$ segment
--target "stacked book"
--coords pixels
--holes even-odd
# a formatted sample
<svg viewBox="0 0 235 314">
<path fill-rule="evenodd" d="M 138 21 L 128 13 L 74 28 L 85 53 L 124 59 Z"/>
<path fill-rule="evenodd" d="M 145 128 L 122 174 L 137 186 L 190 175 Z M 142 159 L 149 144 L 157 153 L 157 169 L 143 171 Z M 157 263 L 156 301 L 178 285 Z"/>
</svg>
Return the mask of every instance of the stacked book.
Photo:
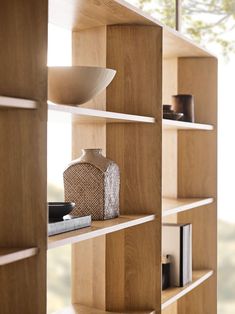
<svg viewBox="0 0 235 314">
<path fill-rule="evenodd" d="M 79 229 L 91 226 L 91 218 L 90 214 L 89 216 L 78 217 L 76 216 L 66 215 L 60 220 L 55 220 L 51 219 L 49 220 L 48 229 L 48 236 L 50 236 L 62 233 Z"/>
<path fill-rule="evenodd" d="M 174 286 L 182 287 L 192 281 L 192 224 L 163 224 L 162 250 L 163 255 L 171 255 L 170 276 L 171 285 Z"/>
</svg>

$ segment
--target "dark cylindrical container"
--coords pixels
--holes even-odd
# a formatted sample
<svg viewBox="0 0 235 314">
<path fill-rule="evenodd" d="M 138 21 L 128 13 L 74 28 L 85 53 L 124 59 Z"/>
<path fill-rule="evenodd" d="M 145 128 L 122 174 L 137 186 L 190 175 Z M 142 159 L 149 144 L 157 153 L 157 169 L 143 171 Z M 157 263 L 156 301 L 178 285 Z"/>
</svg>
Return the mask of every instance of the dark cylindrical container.
<svg viewBox="0 0 235 314">
<path fill-rule="evenodd" d="M 164 290 L 170 287 L 170 264 L 171 266 L 170 261 L 170 255 L 167 255 L 162 257 L 162 290 Z"/>
<path fill-rule="evenodd" d="M 183 121 L 190 122 L 195 122 L 194 113 L 194 96 L 190 94 L 180 94 L 178 95 L 174 95 L 172 96 L 173 104 L 173 110 L 178 113 L 183 113 L 184 115 L 181 120 Z"/>
</svg>

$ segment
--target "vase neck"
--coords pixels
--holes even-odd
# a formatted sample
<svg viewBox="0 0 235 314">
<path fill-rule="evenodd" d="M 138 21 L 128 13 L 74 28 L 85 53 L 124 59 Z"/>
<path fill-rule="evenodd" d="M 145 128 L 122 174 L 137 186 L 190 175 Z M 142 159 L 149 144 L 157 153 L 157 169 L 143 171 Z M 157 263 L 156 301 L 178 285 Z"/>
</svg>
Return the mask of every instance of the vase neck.
<svg viewBox="0 0 235 314">
<path fill-rule="evenodd" d="M 98 156 L 102 155 L 102 149 L 82 149 L 82 157 L 86 156 L 86 157 L 90 155 L 90 156 L 94 156 L 94 155 Z"/>
</svg>

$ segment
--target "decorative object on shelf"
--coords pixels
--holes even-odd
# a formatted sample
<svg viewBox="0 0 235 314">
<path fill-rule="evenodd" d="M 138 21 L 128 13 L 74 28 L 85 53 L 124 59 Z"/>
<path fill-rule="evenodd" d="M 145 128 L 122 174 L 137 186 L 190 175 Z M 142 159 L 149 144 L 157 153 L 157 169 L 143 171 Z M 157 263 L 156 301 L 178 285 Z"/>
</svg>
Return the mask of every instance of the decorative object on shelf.
<svg viewBox="0 0 235 314">
<path fill-rule="evenodd" d="M 163 104 L 163 117 L 164 119 L 177 120 L 181 120 L 183 116 L 183 113 L 177 113 L 173 111 L 175 110 L 172 110 L 172 105 L 167 104 Z"/>
<path fill-rule="evenodd" d="M 50 221 L 54 220 L 55 221 L 63 219 L 63 216 L 70 214 L 70 212 L 74 209 L 75 205 L 75 203 L 71 202 L 49 202 L 48 205 L 49 215 L 49 219 Z"/>
<path fill-rule="evenodd" d="M 172 97 L 173 103 L 173 110 L 178 113 L 183 113 L 184 115 L 181 120 L 187 122 L 195 122 L 194 113 L 194 96 L 190 94 L 181 94 L 177 95 L 173 95 Z"/>
<path fill-rule="evenodd" d="M 75 105 L 79 105 L 87 102 L 106 88 L 111 82 L 116 74 L 116 70 L 105 68 L 100 67 L 82 66 L 73 66 L 71 67 L 48 67 L 48 100 L 52 102 L 60 104 Z"/>
<path fill-rule="evenodd" d="M 184 224 L 164 223 L 162 229 L 162 249 L 163 255 L 171 254 L 171 286 L 183 287 L 187 284 L 192 281 L 192 224 Z"/>
<path fill-rule="evenodd" d="M 170 265 L 171 261 L 170 259 L 170 255 L 164 255 L 162 258 L 162 290 L 164 290 L 170 287 Z"/>
<path fill-rule="evenodd" d="M 50 221 L 48 225 L 48 236 L 50 236 L 79 229 L 91 226 L 91 217 L 90 215 L 81 217 L 72 216 L 70 215 L 66 215 L 59 221 Z"/>
<path fill-rule="evenodd" d="M 65 200 L 74 202 L 77 204 L 71 214 L 78 216 L 91 215 L 93 220 L 104 220 L 114 218 L 119 216 L 119 200 L 120 178 L 120 173 L 118 165 L 114 162 L 104 157 L 101 149 L 82 149 L 82 156 L 78 159 L 72 162 L 64 172 L 64 180 Z"/>
</svg>

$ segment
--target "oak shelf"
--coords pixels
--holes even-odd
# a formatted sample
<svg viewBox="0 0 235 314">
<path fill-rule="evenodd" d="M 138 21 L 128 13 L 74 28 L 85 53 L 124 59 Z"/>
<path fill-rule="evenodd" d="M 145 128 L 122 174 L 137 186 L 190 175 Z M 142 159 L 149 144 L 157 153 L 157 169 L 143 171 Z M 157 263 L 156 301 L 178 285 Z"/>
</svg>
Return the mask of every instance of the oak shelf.
<svg viewBox="0 0 235 314">
<path fill-rule="evenodd" d="M 0 266 L 6 265 L 11 263 L 16 262 L 20 260 L 26 259 L 31 257 L 37 255 L 38 251 L 38 249 L 36 248 L 27 248 L 23 249 L 15 248 L 0 248 Z"/>
<path fill-rule="evenodd" d="M 69 307 L 53 312 L 52 314 L 125 314 L 125 312 L 121 312 L 121 313 L 105 311 L 88 307 L 74 304 Z M 127 314 L 154 314 L 154 311 L 138 312 L 132 312 L 134 311 L 126 313 Z"/>
<path fill-rule="evenodd" d="M 177 287 L 170 288 L 163 291 L 162 292 L 162 307 L 161 305 L 162 310 L 164 309 L 176 301 L 181 298 L 194 289 L 200 285 L 213 275 L 213 271 L 211 270 L 197 270 L 193 271 L 193 279 L 191 283 L 181 288 Z"/>
<path fill-rule="evenodd" d="M 37 102 L 33 100 L 19 98 L 15 98 L 11 97 L 0 96 L 0 108 L 11 108 L 28 109 L 37 109 Z"/>
<path fill-rule="evenodd" d="M 171 120 L 167 119 L 163 119 L 163 129 L 166 130 L 187 130 L 213 130 L 214 128 L 212 125 L 206 124 L 195 123 L 179 121 Z"/>
<path fill-rule="evenodd" d="M 101 110 L 91 109 L 73 106 L 66 105 L 56 104 L 49 102 L 48 103 L 48 109 L 57 111 L 62 112 L 70 113 L 79 116 L 77 120 L 75 120 L 79 123 L 135 123 L 139 122 L 144 123 L 155 123 L 155 118 L 151 117 L 135 115 L 119 113 L 112 112 Z"/>
<path fill-rule="evenodd" d="M 50 249 L 62 246 L 68 244 L 76 243 L 82 241 L 90 239 L 110 233 L 117 231 L 135 226 L 149 222 L 155 220 L 155 215 L 124 215 L 117 218 L 109 220 L 103 221 L 93 221 L 91 227 L 89 227 L 73 231 L 60 234 L 54 236 L 48 237 L 48 249 Z"/>
<path fill-rule="evenodd" d="M 181 212 L 185 211 L 202 206 L 210 204 L 213 202 L 213 198 L 163 198 L 162 201 L 162 208 L 163 208 L 162 212 L 162 216 L 164 217 Z"/>
</svg>

